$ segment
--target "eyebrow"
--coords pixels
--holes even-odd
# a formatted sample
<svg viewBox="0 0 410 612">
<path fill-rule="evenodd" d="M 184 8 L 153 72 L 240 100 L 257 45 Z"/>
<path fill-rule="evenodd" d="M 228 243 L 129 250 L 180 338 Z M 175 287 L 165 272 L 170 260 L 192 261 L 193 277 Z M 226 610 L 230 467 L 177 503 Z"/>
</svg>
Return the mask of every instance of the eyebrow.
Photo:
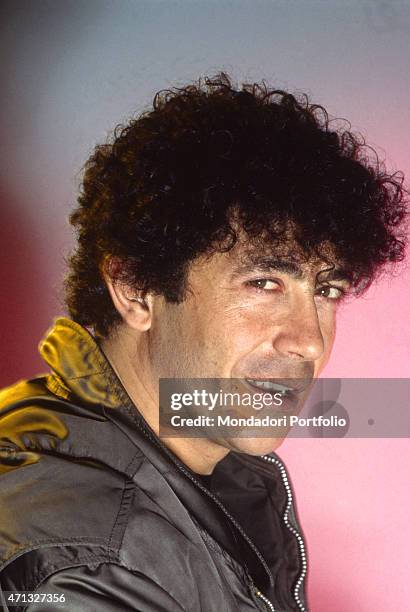
<svg viewBox="0 0 410 612">
<path fill-rule="evenodd" d="M 306 276 L 300 264 L 290 260 L 267 257 L 256 256 L 255 258 L 251 258 L 235 267 L 232 272 L 231 280 L 249 273 L 261 271 L 262 272 L 280 272 L 285 273 L 298 280 L 302 280 Z M 352 275 L 348 270 L 331 266 L 318 271 L 316 275 L 317 280 L 321 277 L 320 281 L 327 281 L 336 280 L 348 282 L 352 282 Z"/>
<path fill-rule="evenodd" d="M 343 281 L 349 283 L 353 283 L 353 274 L 346 269 L 333 267 L 331 268 L 326 268 L 318 272 L 317 277 L 324 275 L 326 277 L 322 280 L 331 281 L 333 280 L 338 281 Z"/>
</svg>

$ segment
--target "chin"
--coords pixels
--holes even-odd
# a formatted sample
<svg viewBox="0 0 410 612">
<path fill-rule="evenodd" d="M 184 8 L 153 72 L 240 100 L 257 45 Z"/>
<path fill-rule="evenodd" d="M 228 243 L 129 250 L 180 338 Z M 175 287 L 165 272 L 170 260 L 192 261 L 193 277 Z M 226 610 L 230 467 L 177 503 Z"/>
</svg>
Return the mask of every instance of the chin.
<svg viewBox="0 0 410 612">
<path fill-rule="evenodd" d="M 236 438 L 231 438 L 227 441 L 227 445 L 229 445 L 230 450 L 237 452 L 255 456 L 264 455 L 276 450 L 283 442 L 285 438 L 252 438 L 238 437 Z"/>
</svg>

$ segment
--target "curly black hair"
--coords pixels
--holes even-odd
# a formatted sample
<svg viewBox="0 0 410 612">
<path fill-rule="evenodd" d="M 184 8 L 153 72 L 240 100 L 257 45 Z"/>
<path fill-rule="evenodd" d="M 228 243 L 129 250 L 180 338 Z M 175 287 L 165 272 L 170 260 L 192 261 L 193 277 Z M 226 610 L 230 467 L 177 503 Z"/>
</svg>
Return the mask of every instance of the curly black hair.
<svg viewBox="0 0 410 612">
<path fill-rule="evenodd" d="M 235 87 L 225 72 L 180 88 L 165 90 L 156 94 L 152 109 L 116 129 L 110 143 L 97 146 L 86 165 L 77 207 L 69 218 L 77 233 L 78 245 L 68 261 L 69 272 L 65 280 L 65 300 L 71 317 L 82 325 L 92 327 L 97 335 L 104 337 L 121 321 L 111 299 L 102 275 L 102 265 L 107 257 L 114 256 L 122 262 L 121 279 L 139 290 L 163 295 L 169 302 L 180 303 L 185 297 L 188 265 L 200 255 L 232 249 L 238 239 L 238 224 L 251 243 L 261 239 L 271 247 L 289 239 L 285 228 L 294 227 L 294 240 L 307 256 L 329 257 L 324 245 L 331 244 L 334 257 L 349 270 L 357 293 L 364 291 L 388 263 L 403 260 L 405 252 L 404 220 L 407 216 L 407 194 L 401 173 L 389 174 L 362 137 L 345 129 L 346 124 L 331 120 L 323 107 L 310 103 L 308 97 L 268 88 L 264 81 Z"/>
</svg>

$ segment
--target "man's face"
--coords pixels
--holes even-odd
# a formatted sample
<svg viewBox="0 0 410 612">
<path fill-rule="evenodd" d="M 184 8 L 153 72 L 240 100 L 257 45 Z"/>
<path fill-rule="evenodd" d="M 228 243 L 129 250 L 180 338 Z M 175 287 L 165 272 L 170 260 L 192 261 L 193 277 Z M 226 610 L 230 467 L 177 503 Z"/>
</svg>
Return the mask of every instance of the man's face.
<svg viewBox="0 0 410 612">
<path fill-rule="evenodd" d="M 161 297 L 155 297 L 152 325 L 150 331 L 150 350 L 153 372 L 159 378 L 236 378 L 254 380 L 278 378 L 310 379 L 318 376 L 330 356 L 335 334 L 335 321 L 337 304 L 347 287 L 347 282 L 335 268 L 330 271 L 329 265 L 319 261 L 297 264 L 294 259 L 271 251 L 266 253 L 245 248 L 243 243 L 238 243 L 229 253 L 217 253 L 208 258 L 201 258 L 191 265 L 188 276 L 188 290 L 185 301 L 177 305 L 168 303 Z M 282 439 L 248 438 L 218 440 L 224 447 L 251 454 L 260 454 L 271 451 L 281 443 Z"/>
</svg>

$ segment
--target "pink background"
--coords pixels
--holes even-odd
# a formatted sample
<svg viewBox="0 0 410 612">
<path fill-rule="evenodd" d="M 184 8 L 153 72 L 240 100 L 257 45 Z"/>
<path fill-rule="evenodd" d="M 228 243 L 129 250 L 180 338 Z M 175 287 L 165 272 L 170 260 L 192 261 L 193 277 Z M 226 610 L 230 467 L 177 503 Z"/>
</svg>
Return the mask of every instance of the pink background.
<svg viewBox="0 0 410 612">
<path fill-rule="evenodd" d="M 354 129 L 361 131 L 393 169 L 409 170 L 410 81 L 407 77 L 410 63 L 410 5 L 403 3 L 341 1 L 292 3 L 259 0 L 254 2 L 221 0 L 149 2 L 139 1 L 74 0 L 69 3 L 38 0 L 34 3 L 4 2 L 0 11 L 0 56 L 2 80 L 0 171 L 1 224 L 0 297 L 1 385 L 44 371 L 35 347 L 54 316 L 63 313 L 60 290 L 65 256 L 73 243 L 66 219 L 77 192 L 79 170 L 93 147 L 117 123 L 148 104 L 158 89 L 224 68 L 239 80 L 265 78 L 276 86 L 310 92 L 314 101 L 324 104 L 331 115 L 349 117 Z M 400 612 L 410 609 L 410 587 L 407 573 L 409 532 L 409 440 L 287 440 L 279 452 L 289 467 L 310 552 L 310 608 L 316 612 Z M 408 262 L 395 278 L 383 280 L 362 299 L 341 310 L 334 353 L 324 375 L 330 377 L 410 377 L 410 274 Z"/>
<path fill-rule="evenodd" d="M 404 439 L 343 439 L 339 440 L 299 439 L 288 439 L 278 451 L 287 464 L 297 496 L 299 513 L 307 540 L 310 563 L 309 593 L 312 610 L 339 612 L 405 611 L 410 609 L 410 592 L 408 575 L 409 509 L 409 440 Z M 409 377 L 410 351 L 410 337 L 408 315 L 410 296 L 410 276 L 407 270 L 402 277 L 385 281 L 370 290 L 366 297 L 345 307 L 339 314 L 337 338 L 331 360 L 322 375 L 329 377 Z"/>
</svg>

